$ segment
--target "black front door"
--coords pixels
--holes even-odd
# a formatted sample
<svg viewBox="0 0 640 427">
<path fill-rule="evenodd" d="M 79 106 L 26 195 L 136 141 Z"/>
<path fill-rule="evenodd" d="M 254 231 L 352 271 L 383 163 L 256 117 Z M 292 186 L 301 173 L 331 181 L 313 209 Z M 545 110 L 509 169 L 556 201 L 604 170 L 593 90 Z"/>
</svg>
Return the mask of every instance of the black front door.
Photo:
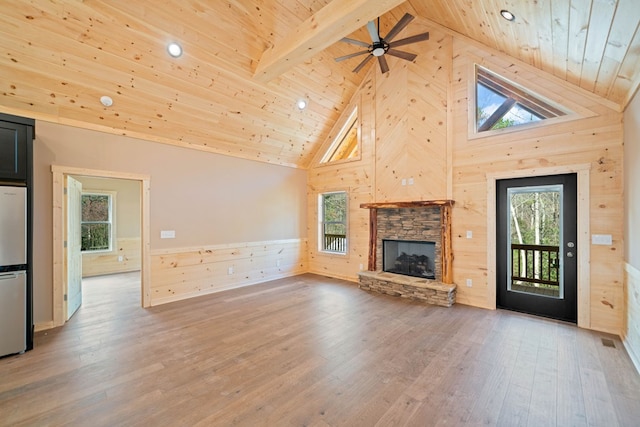
<svg viewBox="0 0 640 427">
<path fill-rule="evenodd" d="M 497 194 L 496 214 L 497 228 L 496 244 L 497 248 L 497 307 L 573 322 L 577 320 L 577 208 L 576 174 L 498 180 L 496 184 Z"/>
</svg>

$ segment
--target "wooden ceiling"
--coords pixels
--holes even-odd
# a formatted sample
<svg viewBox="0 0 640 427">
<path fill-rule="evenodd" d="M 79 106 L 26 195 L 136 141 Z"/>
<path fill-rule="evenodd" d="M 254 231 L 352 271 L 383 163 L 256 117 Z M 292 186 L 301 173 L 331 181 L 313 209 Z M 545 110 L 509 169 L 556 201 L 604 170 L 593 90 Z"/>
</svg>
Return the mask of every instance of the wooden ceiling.
<svg viewBox="0 0 640 427">
<path fill-rule="evenodd" d="M 624 109 L 640 83 L 640 41 L 638 0 L 419 0 L 251 0 L 67 0 L 3 1 L 0 25 L 0 111 L 272 163 L 306 168 L 374 61 L 358 74 L 351 73 L 359 59 L 336 63 L 333 58 L 355 52 L 359 47 L 337 42 L 342 36 L 370 40 L 363 27 L 370 18 L 380 15 L 383 36 L 406 11 L 419 17 L 397 37 L 412 35 L 434 24 L 503 52 L 611 101 Z M 179 59 L 170 58 L 165 51 L 167 42 L 179 41 L 185 52 Z M 500 9 L 509 9 L 517 18 L 509 23 L 499 16 Z M 299 97 L 309 100 L 309 108 L 300 112 L 295 105 Z M 107 109 L 98 102 L 102 95 L 110 96 L 115 103 Z M 403 50 L 419 53 L 414 44 Z"/>
</svg>

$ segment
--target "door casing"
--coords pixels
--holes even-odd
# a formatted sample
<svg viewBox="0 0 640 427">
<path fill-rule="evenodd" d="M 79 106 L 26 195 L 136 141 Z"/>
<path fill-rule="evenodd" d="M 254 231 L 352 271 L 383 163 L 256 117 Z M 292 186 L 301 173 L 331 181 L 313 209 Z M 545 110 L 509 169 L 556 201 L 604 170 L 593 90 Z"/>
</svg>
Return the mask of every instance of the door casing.
<svg viewBox="0 0 640 427">
<path fill-rule="evenodd" d="M 150 250 L 150 176 L 123 172 L 96 170 L 81 168 L 52 165 L 53 185 L 53 327 L 63 326 L 66 320 L 64 299 L 65 285 L 65 271 L 66 267 L 65 260 L 64 235 L 66 216 L 64 209 L 64 183 L 67 175 L 135 180 L 140 182 L 141 220 L 141 303 L 142 307 L 149 307 L 151 299 L 150 288 L 150 278 L 151 266 L 149 248 Z"/>
</svg>

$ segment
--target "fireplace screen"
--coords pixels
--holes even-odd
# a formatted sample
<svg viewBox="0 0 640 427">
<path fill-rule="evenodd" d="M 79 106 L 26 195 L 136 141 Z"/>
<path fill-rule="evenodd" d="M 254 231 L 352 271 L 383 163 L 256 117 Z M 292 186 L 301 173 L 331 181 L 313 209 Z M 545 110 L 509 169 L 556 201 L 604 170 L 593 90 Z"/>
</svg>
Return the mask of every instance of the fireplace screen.
<svg viewBox="0 0 640 427">
<path fill-rule="evenodd" d="M 411 276 L 431 279 L 435 279 L 435 242 L 419 241 L 389 240 L 383 240 L 383 271 L 393 273 Z"/>
</svg>

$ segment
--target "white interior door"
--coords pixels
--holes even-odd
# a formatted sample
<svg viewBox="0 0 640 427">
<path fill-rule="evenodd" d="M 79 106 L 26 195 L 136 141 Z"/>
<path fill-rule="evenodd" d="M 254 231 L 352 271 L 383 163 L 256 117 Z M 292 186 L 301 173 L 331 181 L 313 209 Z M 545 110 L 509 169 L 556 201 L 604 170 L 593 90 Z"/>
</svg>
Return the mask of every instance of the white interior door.
<svg viewBox="0 0 640 427">
<path fill-rule="evenodd" d="M 82 302 L 82 264 L 81 241 L 81 216 L 82 184 L 78 181 L 67 175 L 66 180 L 67 195 L 66 199 L 67 205 L 67 225 L 66 229 L 67 257 L 67 293 L 67 321 L 77 311 Z"/>
</svg>

